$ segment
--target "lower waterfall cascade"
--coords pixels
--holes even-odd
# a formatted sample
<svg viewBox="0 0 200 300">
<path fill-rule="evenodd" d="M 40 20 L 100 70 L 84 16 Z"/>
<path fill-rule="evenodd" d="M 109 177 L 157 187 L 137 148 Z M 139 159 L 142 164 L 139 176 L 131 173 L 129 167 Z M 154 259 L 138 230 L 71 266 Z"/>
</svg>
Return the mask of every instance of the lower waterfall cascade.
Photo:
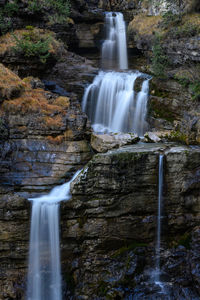
<svg viewBox="0 0 200 300">
<path fill-rule="evenodd" d="M 29 260 L 28 273 L 27 300 L 62 300 L 61 277 L 60 254 L 59 227 L 59 201 L 68 200 L 71 198 L 70 189 L 70 184 L 80 172 L 80 170 L 75 173 L 75 174 L 70 181 L 60 186 L 55 187 L 48 195 L 45 195 L 38 198 L 29 198 L 32 203 L 31 229 L 30 238 Z"/>
</svg>

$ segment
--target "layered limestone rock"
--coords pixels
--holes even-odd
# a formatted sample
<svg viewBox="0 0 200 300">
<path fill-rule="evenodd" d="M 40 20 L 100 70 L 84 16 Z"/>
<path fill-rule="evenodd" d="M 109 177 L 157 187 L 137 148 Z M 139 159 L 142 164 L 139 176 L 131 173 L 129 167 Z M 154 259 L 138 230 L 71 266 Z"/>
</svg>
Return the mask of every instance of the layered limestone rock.
<svg viewBox="0 0 200 300">
<path fill-rule="evenodd" d="M 73 92 L 74 94 L 78 95 L 79 101 L 81 102 L 85 87 L 88 83 L 92 82 L 93 78 L 97 74 L 98 70 L 94 65 L 94 63 L 90 60 L 68 51 L 62 58 L 61 60 L 57 62 L 53 68 L 49 70 L 47 70 L 45 74 L 42 75 L 45 80 L 52 80 L 60 86 L 64 88 L 69 92 Z"/>
<path fill-rule="evenodd" d="M 200 148 L 159 144 L 139 144 L 124 147 L 94 156 L 71 185 L 72 197 L 70 201 L 61 203 L 61 252 L 63 287 L 63 292 L 66 299 L 71 296 L 75 299 L 104 299 L 107 294 L 112 299 L 124 299 L 133 295 L 138 299 L 149 299 L 158 293 L 159 289 L 152 281 L 151 275 L 155 265 L 155 250 L 157 218 L 158 179 L 158 169 L 159 153 L 165 153 L 164 172 L 164 211 L 162 221 L 161 271 L 165 274 L 163 280 L 173 300 L 180 298 L 198 299 L 199 295 L 198 285 L 200 274 L 197 266 L 199 258 L 199 230 L 200 218 L 199 209 L 200 201 L 198 192 L 200 183 L 199 171 Z M 0 221 L 2 230 L 0 236 L 1 260 L 2 264 L 0 285 L 1 285 L 1 299 L 23 299 L 25 293 L 29 227 L 30 205 L 28 201 L 1 189 L 0 206 Z"/>
<path fill-rule="evenodd" d="M 0 262 L 1 266 L 0 277 L 0 299 L 24 299 L 26 282 L 27 264 L 29 237 L 30 208 L 29 202 L 25 199 L 13 194 L 9 193 L 1 188 L 0 193 L 0 225 L 1 229 L 0 234 Z"/>
<path fill-rule="evenodd" d="M 22 80 L 2 66 L 3 70 L 12 76 L 8 78 L 18 78 L 18 86 L 23 88 L 23 92 L 15 98 L 4 100 L 1 107 L 1 135 L 3 139 L 0 144 L 1 152 L 0 167 L 0 183 L 16 190 L 23 192 L 22 194 L 42 192 L 49 190 L 56 184 L 66 181 L 66 174 L 71 175 L 69 174 L 83 165 L 91 158 L 91 153 L 87 139 L 90 132 L 90 128 L 87 122 L 87 117 L 80 111 L 80 105 L 75 96 L 70 98 L 60 96 L 47 92 L 40 88 L 32 89 L 31 84 L 32 78 Z M 9 95 L 13 89 L 12 85 L 6 90 Z M 4 89 L 4 80 L 1 84 Z"/>
</svg>

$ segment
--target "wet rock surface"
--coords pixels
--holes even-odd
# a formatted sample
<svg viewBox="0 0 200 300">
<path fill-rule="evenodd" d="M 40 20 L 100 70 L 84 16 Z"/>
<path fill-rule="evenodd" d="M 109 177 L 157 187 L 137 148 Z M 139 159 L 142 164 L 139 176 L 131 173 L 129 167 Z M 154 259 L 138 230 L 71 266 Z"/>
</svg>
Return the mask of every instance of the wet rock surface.
<svg viewBox="0 0 200 300">
<path fill-rule="evenodd" d="M 161 144 L 145 144 L 140 145 L 126 146 L 116 150 L 112 150 L 104 154 L 99 154 L 94 157 L 75 180 L 71 187 L 73 196 L 71 200 L 61 205 L 63 273 L 68 269 L 69 273 L 75 284 L 75 299 L 105 299 L 106 295 L 110 295 L 111 299 L 155 299 L 182 299 L 198 299 L 199 295 L 196 284 L 191 278 L 193 273 L 198 278 L 198 268 L 192 267 L 189 262 L 198 260 L 199 254 L 195 251 L 198 247 L 198 226 L 200 219 L 198 211 L 199 201 L 198 191 L 199 187 L 198 177 L 194 176 L 194 171 L 198 174 L 200 152 L 199 148 L 194 148 L 183 146 L 174 147 Z M 161 279 L 165 288 L 163 293 L 160 286 L 155 283 L 154 275 L 155 265 L 155 251 L 157 210 L 158 154 L 165 151 L 165 177 L 164 196 L 165 204 L 162 228 L 161 273 Z"/>
</svg>

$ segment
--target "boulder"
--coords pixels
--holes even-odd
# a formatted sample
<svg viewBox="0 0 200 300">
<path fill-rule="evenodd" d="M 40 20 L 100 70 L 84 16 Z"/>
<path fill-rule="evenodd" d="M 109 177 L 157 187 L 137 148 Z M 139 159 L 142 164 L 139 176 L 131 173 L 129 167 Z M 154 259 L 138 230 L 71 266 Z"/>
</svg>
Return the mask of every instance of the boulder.
<svg viewBox="0 0 200 300">
<path fill-rule="evenodd" d="M 134 144 L 138 142 L 139 141 L 139 137 L 135 134 L 131 133 L 121 133 L 103 134 L 99 134 L 93 133 L 91 137 L 91 145 L 94 150 L 98 152 L 106 152 L 111 149 L 114 148 L 118 148 L 122 146 L 130 144 Z"/>
<path fill-rule="evenodd" d="M 143 141 L 148 143 L 150 143 L 148 142 L 153 143 L 151 142 L 156 143 L 161 141 L 160 137 L 155 133 L 153 132 L 146 132 L 144 135 L 144 139 Z"/>
</svg>

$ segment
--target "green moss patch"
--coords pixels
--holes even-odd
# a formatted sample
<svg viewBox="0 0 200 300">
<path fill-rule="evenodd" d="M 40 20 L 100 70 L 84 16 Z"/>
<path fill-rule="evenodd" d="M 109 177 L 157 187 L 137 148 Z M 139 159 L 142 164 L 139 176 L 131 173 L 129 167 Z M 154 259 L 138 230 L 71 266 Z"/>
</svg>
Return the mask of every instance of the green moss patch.
<svg viewBox="0 0 200 300">
<path fill-rule="evenodd" d="M 133 241 L 131 244 L 127 245 L 124 246 L 120 248 L 114 253 L 113 258 L 116 258 L 120 256 L 129 251 L 134 250 L 139 247 L 147 247 L 147 244 L 146 243 L 142 243 L 137 241 Z"/>
</svg>

